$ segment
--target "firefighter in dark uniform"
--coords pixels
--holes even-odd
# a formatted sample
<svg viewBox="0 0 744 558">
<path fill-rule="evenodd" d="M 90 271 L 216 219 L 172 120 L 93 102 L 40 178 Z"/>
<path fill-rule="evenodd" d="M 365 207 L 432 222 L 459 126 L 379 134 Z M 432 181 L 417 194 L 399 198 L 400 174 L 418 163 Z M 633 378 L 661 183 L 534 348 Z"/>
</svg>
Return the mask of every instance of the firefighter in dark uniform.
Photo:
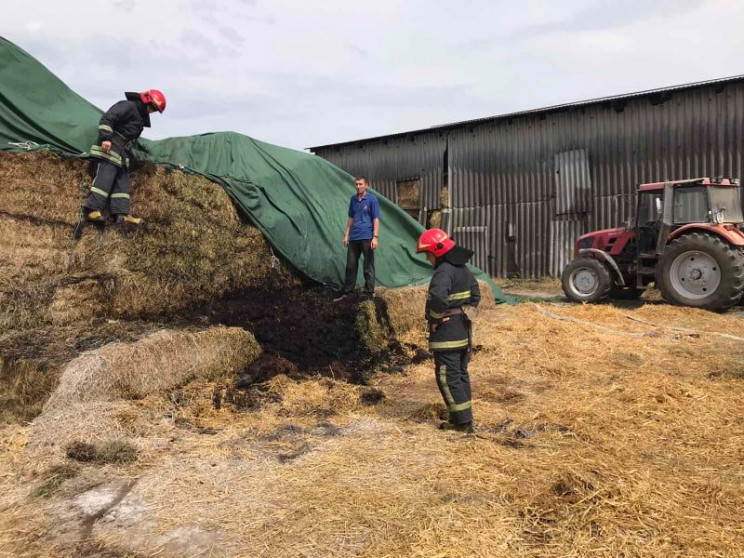
<svg viewBox="0 0 744 558">
<path fill-rule="evenodd" d="M 470 381 L 467 368 L 470 356 L 472 340 L 472 325 L 467 310 L 478 306 L 481 296 L 477 281 L 466 265 L 474 252 L 456 245 L 442 229 L 429 229 L 420 236 L 416 251 L 426 253 L 427 260 L 434 265 L 434 274 L 430 282 L 425 311 L 429 329 L 429 348 L 434 353 L 436 381 L 449 413 L 449 421 L 441 424 L 440 429 L 472 432 L 472 406 Z"/>
<path fill-rule="evenodd" d="M 125 92 L 126 100 L 118 101 L 101 117 L 98 129 L 99 135 L 90 150 L 90 156 L 97 161 L 96 173 L 90 190 L 83 203 L 83 209 L 86 221 L 101 225 L 105 221 L 103 210 L 110 199 L 110 211 L 116 222 L 134 225 L 140 225 L 142 220 L 130 215 L 130 193 L 129 170 L 133 144 L 140 136 L 145 127 L 151 127 L 150 114 L 156 111 L 162 113 L 166 106 L 165 96 L 159 90 L 151 90 L 139 93 Z"/>
</svg>

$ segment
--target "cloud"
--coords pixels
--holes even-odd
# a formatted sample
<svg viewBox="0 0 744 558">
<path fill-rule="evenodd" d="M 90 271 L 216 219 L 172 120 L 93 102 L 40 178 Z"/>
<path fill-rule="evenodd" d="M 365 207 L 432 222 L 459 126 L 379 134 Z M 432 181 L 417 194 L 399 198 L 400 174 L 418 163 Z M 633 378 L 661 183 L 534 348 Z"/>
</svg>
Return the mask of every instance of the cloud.
<svg viewBox="0 0 744 558">
<path fill-rule="evenodd" d="M 545 21 L 531 22 L 517 26 L 505 33 L 487 37 L 469 39 L 461 42 L 463 46 L 475 49 L 483 49 L 502 48 L 510 43 L 534 40 L 548 35 L 563 34 L 579 35 L 583 33 L 594 33 L 602 31 L 614 31 L 621 33 L 623 29 L 636 23 L 652 19 L 666 20 L 688 13 L 702 6 L 705 0 L 626 0 L 622 2 L 590 2 L 582 8 L 571 10 L 577 4 L 557 3 L 540 11 Z"/>
<path fill-rule="evenodd" d="M 625 0 L 621 2 L 592 2 L 585 8 L 564 19 L 550 23 L 528 26 L 520 31 L 520 35 L 533 36 L 559 32 L 567 32 L 576 33 L 586 31 L 593 31 L 622 28 L 639 21 L 643 21 L 653 17 L 662 16 L 667 18 L 688 12 L 702 5 L 702 0 L 677 0 L 673 2 L 653 0 Z"/>
<path fill-rule="evenodd" d="M 240 33 L 231 27 L 225 26 L 220 26 L 219 31 L 222 36 L 233 45 L 237 46 L 241 45 L 245 43 L 245 37 Z"/>
<path fill-rule="evenodd" d="M 3 34 L 41 61 L 73 89 L 101 108 L 107 108 L 127 90 L 160 89 L 168 95 L 168 112 L 155 119 L 150 138 L 232 129 L 274 143 L 297 148 L 429 127 L 433 125 L 740 73 L 740 54 L 744 49 L 744 4 L 720 0 L 640 1 L 618 2 L 526 0 L 474 0 L 465 7 L 447 0 L 376 0 L 372 3 L 326 0 L 322 2 L 213 0 L 158 0 L 155 17 L 151 3 L 116 0 L 95 5 L 96 21 L 116 22 L 104 28 L 91 22 L 89 0 L 37 0 L 32 17 L 22 10 L 3 12 Z M 715 39 L 700 29 L 715 29 Z"/>
</svg>

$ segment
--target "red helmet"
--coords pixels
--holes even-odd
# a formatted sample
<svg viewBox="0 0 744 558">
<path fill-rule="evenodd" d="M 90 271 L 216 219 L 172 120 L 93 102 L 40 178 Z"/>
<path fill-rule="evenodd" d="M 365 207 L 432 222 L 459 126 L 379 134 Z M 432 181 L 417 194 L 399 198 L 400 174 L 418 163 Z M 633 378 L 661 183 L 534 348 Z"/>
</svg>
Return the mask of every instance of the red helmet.
<svg viewBox="0 0 744 558">
<path fill-rule="evenodd" d="M 417 246 L 417 253 L 423 252 L 427 252 L 431 253 L 438 258 L 444 255 L 455 246 L 455 242 L 449 238 L 445 231 L 435 228 L 426 230 L 419 238 Z"/>
<path fill-rule="evenodd" d="M 166 106 L 166 99 L 163 93 L 159 90 L 151 89 L 152 90 L 141 92 L 140 97 L 143 103 L 152 105 L 161 113 L 165 110 Z"/>
</svg>

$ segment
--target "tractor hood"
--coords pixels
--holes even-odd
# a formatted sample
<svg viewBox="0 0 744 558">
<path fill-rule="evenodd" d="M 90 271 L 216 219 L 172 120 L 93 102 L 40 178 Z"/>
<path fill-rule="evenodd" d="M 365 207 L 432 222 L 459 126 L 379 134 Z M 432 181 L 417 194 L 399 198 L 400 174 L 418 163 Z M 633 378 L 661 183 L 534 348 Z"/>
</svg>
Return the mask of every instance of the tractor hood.
<svg viewBox="0 0 744 558">
<path fill-rule="evenodd" d="M 628 229 L 620 227 L 621 228 L 613 228 L 590 232 L 579 237 L 575 243 L 574 252 L 575 257 L 579 257 L 579 250 L 589 248 L 596 248 L 602 250 L 609 251 L 615 244 L 617 239 L 623 236 L 627 236 L 629 233 Z"/>
<path fill-rule="evenodd" d="M 622 228 L 612 228 L 599 230 L 590 232 L 579 237 L 577 241 L 579 242 L 584 239 L 592 238 L 593 239 L 600 236 L 608 238 L 616 237 L 626 231 L 626 229 L 621 227 Z"/>
</svg>

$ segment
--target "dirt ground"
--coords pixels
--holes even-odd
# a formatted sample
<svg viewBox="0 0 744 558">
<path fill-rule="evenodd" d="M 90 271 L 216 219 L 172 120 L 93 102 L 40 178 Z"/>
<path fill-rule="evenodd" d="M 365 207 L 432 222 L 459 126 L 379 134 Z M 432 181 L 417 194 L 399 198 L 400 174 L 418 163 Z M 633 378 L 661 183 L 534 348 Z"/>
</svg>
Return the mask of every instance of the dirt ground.
<svg viewBox="0 0 744 558">
<path fill-rule="evenodd" d="M 30 426 L 6 425 L 0 428 L 0 556 L 739 556 L 744 554 L 744 534 L 739 517 L 744 501 L 744 422 L 740 410 L 744 386 L 744 349 L 741 318 L 651 303 L 627 307 L 527 303 L 488 311 L 481 314 L 472 366 L 476 436 L 439 432 L 436 427 L 444 411 L 432 377 L 432 362 L 419 356 L 400 374 L 375 374 L 365 387 L 325 376 L 275 375 L 264 382 L 196 382 L 174 393 L 155 394 L 135 403 L 149 427 L 129 437 L 138 457 L 132 462 L 81 461 L 66 457 L 65 448 L 39 450 L 32 448 Z M 241 396 L 252 405 L 236 405 Z"/>
</svg>

